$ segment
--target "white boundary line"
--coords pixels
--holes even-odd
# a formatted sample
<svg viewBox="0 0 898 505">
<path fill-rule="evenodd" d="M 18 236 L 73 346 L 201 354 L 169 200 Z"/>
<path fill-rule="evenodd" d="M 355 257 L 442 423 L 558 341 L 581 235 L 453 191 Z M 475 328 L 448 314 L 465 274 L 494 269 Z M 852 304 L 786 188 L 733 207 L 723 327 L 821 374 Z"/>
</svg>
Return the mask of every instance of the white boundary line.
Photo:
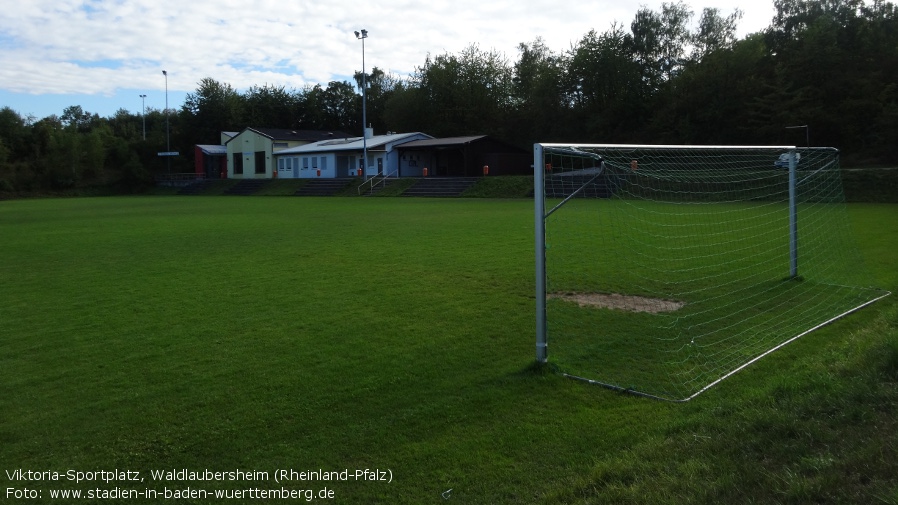
<svg viewBox="0 0 898 505">
<path fill-rule="evenodd" d="M 733 375 L 758 361 L 762 358 L 772 353 L 810 333 L 872 304 L 892 294 L 889 290 L 884 294 L 847 311 L 813 327 L 773 347 L 720 377 L 690 396 L 682 399 L 672 399 L 618 386 L 569 374 L 562 372 L 563 376 L 616 391 L 663 401 L 668 401 L 676 403 L 685 403 L 690 401 Z"/>
<path fill-rule="evenodd" d="M 684 402 L 689 401 L 718 384 L 722 381 L 740 371 L 764 357 L 780 349 L 790 343 L 816 330 L 834 322 L 890 295 L 891 291 L 886 291 L 884 294 L 845 312 L 817 325 L 766 351 L 719 378 L 692 395 L 680 401 Z"/>
</svg>

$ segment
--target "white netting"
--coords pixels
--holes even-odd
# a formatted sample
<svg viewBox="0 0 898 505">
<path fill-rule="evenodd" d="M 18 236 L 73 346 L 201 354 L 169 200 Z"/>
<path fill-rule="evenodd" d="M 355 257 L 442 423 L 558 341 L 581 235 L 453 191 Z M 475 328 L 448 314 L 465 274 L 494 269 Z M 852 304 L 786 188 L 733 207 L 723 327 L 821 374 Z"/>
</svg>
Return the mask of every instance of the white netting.
<svg viewBox="0 0 898 505">
<path fill-rule="evenodd" d="M 544 196 L 546 240 L 546 324 L 551 360 L 568 374 L 665 398 L 687 399 L 751 360 L 818 325 L 885 294 L 870 287 L 857 248 L 853 242 L 841 184 L 838 152 L 834 149 L 553 145 L 544 147 Z M 795 152 L 795 226 L 790 222 L 789 157 Z M 792 230 L 797 228 L 797 241 L 790 240 Z M 797 244 L 797 254 L 792 254 L 790 244 Z M 665 309 L 641 310 L 646 305 Z"/>
</svg>

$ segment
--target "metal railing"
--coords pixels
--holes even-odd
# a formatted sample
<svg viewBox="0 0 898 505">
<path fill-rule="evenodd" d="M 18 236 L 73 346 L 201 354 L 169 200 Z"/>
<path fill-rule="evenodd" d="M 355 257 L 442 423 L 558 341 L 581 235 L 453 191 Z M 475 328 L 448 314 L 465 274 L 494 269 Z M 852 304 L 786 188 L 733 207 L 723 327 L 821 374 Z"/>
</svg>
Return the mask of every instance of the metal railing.
<svg viewBox="0 0 898 505">
<path fill-rule="evenodd" d="M 363 189 L 366 185 L 371 186 L 366 190 L 368 194 L 373 194 L 374 188 L 381 184 L 385 183 L 385 181 L 394 175 L 398 177 L 398 169 L 384 176 L 376 175 L 366 180 L 358 186 L 357 191 L 360 197 L 363 193 Z"/>
</svg>

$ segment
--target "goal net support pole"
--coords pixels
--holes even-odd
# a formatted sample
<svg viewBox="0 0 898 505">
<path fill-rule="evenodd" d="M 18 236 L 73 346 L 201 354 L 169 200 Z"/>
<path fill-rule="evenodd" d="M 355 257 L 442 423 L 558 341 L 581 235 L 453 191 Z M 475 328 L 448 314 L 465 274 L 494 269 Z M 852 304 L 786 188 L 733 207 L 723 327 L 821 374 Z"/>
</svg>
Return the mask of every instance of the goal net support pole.
<svg viewBox="0 0 898 505">
<path fill-rule="evenodd" d="M 544 159 L 543 146 L 539 144 L 534 144 L 534 187 L 535 251 L 536 303 L 536 359 L 538 363 L 546 363 L 548 358 L 547 347 L 546 304 L 546 266 L 545 243 L 545 205 L 544 192 L 545 188 L 544 173 Z"/>
<path fill-rule="evenodd" d="M 789 233 L 790 241 L 790 278 L 795 279 L 798 275 L 798 242 L 797 205 L 796 198 L 797 192 L 796 183 L 797 179 L 796 175 L 798 159 L 796 150 L 793 150 L 788 153 L 788 160 L 789 176 L 788 181 L 789 215 L 789 223 L 790 229 Z"/>
</svg>

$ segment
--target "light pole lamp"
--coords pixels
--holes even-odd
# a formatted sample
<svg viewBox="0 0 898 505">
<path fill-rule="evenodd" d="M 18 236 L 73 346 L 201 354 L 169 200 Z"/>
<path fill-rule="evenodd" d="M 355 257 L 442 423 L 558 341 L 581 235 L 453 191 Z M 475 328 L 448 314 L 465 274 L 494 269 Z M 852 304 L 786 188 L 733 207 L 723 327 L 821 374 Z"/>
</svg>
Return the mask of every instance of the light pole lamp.
<svg viewBox="0 0 898 505">
<path fill-rule="evenodd" d="M 147 95 L 145 94 L 141 94 L 139 95 L 142 99 L 142 135 L 144 142 L 146 139 L 146 132 L 145 109 L 145 99 Z"/>
<path fill-rule="evenodd" d="M 366 108 L 366 92 L 365 47 L 365 40 L 368 36 L 367 30 L 363 29 L 360 31 L 354 31 L 356 38 L 362 40 L 362 85 L 363 111 L 363 159 L 362 164 L 363 176 L 367 178 L 367 131 Z"/>
</svg>

